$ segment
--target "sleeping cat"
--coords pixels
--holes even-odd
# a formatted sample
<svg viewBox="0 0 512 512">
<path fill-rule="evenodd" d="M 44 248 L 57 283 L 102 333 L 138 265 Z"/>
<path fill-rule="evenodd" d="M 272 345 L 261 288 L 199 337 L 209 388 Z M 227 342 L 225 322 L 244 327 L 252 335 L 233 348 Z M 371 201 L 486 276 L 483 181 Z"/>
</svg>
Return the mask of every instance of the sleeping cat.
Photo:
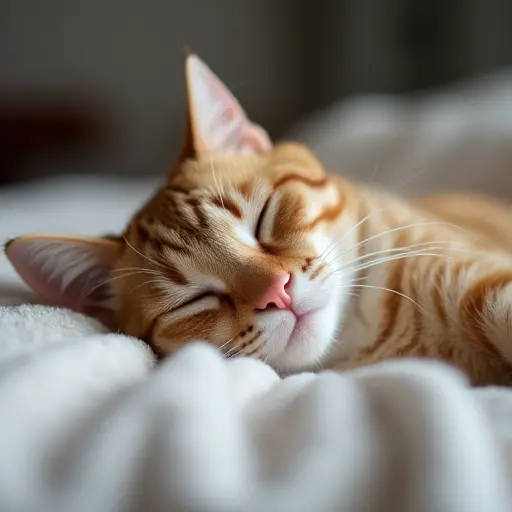
<svg viewBox="0 0 512 512">
<path fill-rule="evenodd" d="M 236 99 L 199 58 L 191 54 L 186 61 L 188 116 L 184 147 L 163 185 L 130 221 L 120 237 L 91 238 L 36 235 L 18 237 L 7 244 L 6 255 L 26 283 L 51 303 L 94 315 L 113 328 L 147 341 L 157 354 L 168 354 L 191 340 L 205 340 L 219 347 L 227 357 L 246 356 L 261 358 L 282 373 L 321 368 L 344 369 L 402 356 L 441 358 L 464 370 L 475 384 L 510 383 L 512 359 L 512 211 L 489 199 L 466 196 L 408 200 L 352 183 L 326 172 L 310 150 L 296 143 L 272 144 L 264 129 L 250 121 Z"/>
</svg>

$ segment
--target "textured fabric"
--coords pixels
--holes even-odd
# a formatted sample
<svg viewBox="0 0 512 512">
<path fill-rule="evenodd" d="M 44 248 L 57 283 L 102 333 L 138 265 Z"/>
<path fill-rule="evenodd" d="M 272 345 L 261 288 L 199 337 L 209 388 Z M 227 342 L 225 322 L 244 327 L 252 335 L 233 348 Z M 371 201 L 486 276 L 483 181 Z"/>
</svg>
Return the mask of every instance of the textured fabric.
<svg viewBox="0 0 512 512">
<path fill-rule="evenodd" d="M 209 345 L 191 344 L 156 367 L 152 354 L 143 343 L 120 335 L 106 334 L 99 324 L 80 315 L 41 306 L 1 307 L 0 313 L 0 510 L 7 511 L 195 511 L 380 511 L 384 510 L 492 512 L 512 511 L 512 500 L 508 491 L 511 480 L 512 392 L 505 390 L 470 391 L 460 375 L 440 365 L 407 361 L 386 364 L 344 374 L 303 374 L 281 379 L 265 364 L 251 359 L 224 360 Z"/>
</svg>

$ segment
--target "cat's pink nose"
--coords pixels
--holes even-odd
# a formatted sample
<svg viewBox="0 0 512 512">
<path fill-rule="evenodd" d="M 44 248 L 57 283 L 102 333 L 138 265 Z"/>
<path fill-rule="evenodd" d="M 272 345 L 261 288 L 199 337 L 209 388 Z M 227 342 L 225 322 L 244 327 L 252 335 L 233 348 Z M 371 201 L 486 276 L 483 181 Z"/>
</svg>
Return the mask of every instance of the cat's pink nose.
<svg viewBox="0 0 512 512">
<path fill-rule="evenodd" d="M 291 306 L 291 299 L 286 290 L 286 286 L 292 277 L 287 273 L 277 274 L 277 276 L 271 280 L 267 288 L 261 296 L 255 301 L 254 305 L 256 309 L 265 310 L 269 305 L 274 305 L 280 309 L 285 309 Z"/>
</svg>

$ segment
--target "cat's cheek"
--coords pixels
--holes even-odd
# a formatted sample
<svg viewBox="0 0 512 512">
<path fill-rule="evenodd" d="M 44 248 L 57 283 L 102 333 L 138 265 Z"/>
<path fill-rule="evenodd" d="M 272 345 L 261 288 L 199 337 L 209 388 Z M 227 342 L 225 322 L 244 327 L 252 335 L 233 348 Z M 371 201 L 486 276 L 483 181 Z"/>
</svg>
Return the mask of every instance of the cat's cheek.
<svg viewBox="0 0 512 512">
<path fill-rule="evenodd" d="M 324 254 L 331 245 L 333 241 L 332 237 L 331 237 L 326 234 L 319 232 L 314 232 L 308 235 L 308 242 L 312 245 L 313 249 L 318 256 Z"/>
</svg>

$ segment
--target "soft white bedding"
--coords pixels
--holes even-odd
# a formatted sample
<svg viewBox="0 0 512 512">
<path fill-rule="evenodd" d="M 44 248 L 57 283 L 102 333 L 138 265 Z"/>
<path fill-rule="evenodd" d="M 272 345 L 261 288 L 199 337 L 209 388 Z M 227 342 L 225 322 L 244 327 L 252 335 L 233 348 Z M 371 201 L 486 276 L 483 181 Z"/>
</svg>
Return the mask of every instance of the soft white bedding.
<svg viewBox="0 0 512 512">
<path fill-rule="evenodd" d="M 395 362 L 343 374 L 306 374 L 280 379 L 270 368 L 255 360 L 224 360 L 211 348 L 203 344 L 189 345 L 157 367 L 150 351 L 139 341 L 116 334 L 107 334 L 98 322 L 70 312 L 33 304 L 37 299 L 24 288 L 0 254 L 0 377 L 0 512 L 161 511 L 319 511 L 510 512 L 512 508 L 512 392 L 505 389 L 470 390 L 462 376 L 440 364 L 410 361 Z M 69 177 L 0 191 L 0 239 L 37 231 L 91 234 L 118 230 L 155 183 Z"/>
</svg>

